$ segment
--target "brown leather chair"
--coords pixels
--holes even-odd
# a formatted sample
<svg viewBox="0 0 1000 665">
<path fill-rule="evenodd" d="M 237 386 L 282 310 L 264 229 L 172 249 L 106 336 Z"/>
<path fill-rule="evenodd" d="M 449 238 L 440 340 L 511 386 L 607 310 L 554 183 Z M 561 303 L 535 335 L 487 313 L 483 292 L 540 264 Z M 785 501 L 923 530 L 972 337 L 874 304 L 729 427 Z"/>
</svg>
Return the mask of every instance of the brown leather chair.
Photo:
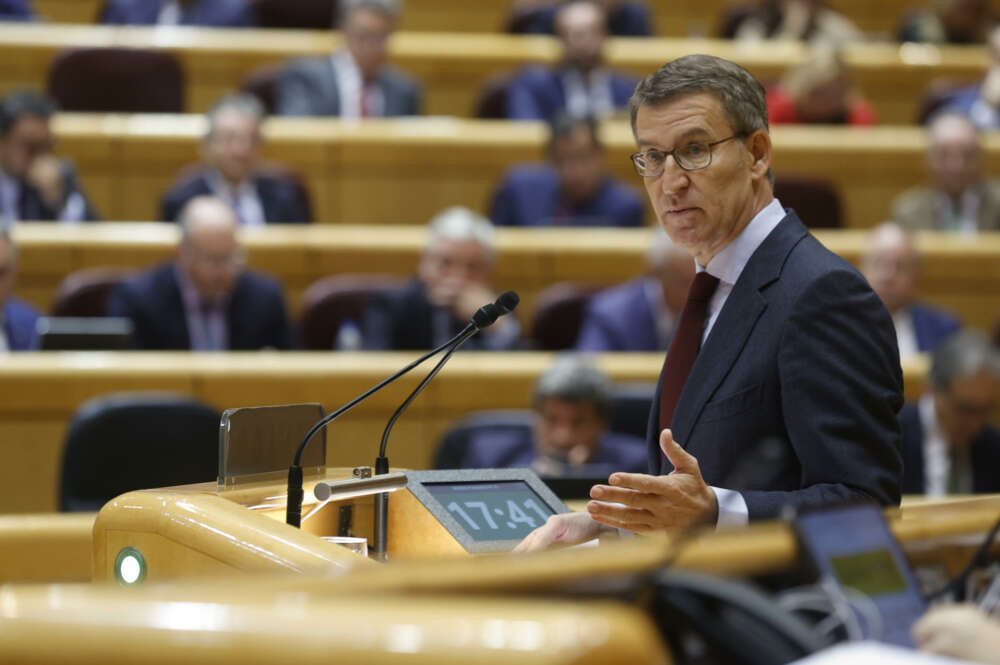
<svg viewBox="0 0 1000 665">
<path fill-rule="evenodd" d="M 794 176 L 775 176 L 774 194 L 785 208 L 793 208 L 804 223 L 811 228 L 842 228 L 844 224 L 841 201 L 838 192 L 830 182 L 822 179 Z"/>
<path fill-rule="evenodd" d="M 273 114 L 276 108 L 277 86 L 285 67 L 284 63 L 277 65 L 270 65 L 258 68 L 250 72 L 244 77 L 240 86 L 241 91 L 255 96 L 263 105 L 269 114 Z"/>
<path fill-rule="evenodd" d="M 267 28 L 294 29 L 310 29 L 327 30 L 334 26 L 337 21 L 339 3 L 335 0 L 254 0 L 258 28 Z"/>
<path fill-rule="evenodd" d="M 575 346 L 587 304 L 590 298 L 601 287 L 594 285 L 569 282 L 561 282 L 548 287 L 539 293 L 536 304 L 531 327 L 531 337 L 538 349 L 551 351 L 570 349 Z"/>
<path fill-rule="evenodd" d="M 305 350 L 332 350 L 342 325 L 348 321 L 352 321 L 359 326 L 366 307 L 371 297 L 384 290 L 398 286 L 403 281 L 397 276 L 374 274 L 370 275 L 336 275 L 320 279 L 309 286 L 303 295 L 299 318 L 299 334 Z"/>
<path fill-rule="evenodd" d="M 147 112 L 180 113 L 185 110 L 184 85 L 184 73 L 176 57 L 164 51 L 121 48 L 83 48 L 64 51 L 57 55 L 49 71 L 48 90 L 62 110 L 92 112 Z"/>
<path fill-rule="evenodd" d="M 510 72 L 491 75 L 481 86 L 473 110 L 473 117 L 480 119 L 507 119 L 507 107 L 508 87 L 513 77 Z"/>
<path fill-rule="evenodd" d="M 96 267 L 75 271 L 66 276 L 60 284 L 50 310 L 51 315 L 59 317 L 102 317 L 107 316 L 108 299 L 113 289 L 120 283 L 126 280 L 133 273 L 130 269 L 110 267 Z"/>
</svg>

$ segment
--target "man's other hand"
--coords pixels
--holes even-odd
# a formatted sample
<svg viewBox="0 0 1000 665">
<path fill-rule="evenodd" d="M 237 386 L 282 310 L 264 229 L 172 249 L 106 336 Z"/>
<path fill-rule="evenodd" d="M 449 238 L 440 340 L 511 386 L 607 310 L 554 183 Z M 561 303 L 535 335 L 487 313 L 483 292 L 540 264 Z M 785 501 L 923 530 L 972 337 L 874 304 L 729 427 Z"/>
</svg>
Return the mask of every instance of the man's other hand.
<svg viewBox="0 0 1000 665">
<path fill-rule="evenodd" d="M 568 546 L 583 543 L 597 537 L 605 528 L 599 523 L 594 521 L 588 513 L 575 512 L 554 515 L 548 518 L 545 524 L 531 532 L 514 548 L 513 552 L 528 552 Z"/>
</svg>

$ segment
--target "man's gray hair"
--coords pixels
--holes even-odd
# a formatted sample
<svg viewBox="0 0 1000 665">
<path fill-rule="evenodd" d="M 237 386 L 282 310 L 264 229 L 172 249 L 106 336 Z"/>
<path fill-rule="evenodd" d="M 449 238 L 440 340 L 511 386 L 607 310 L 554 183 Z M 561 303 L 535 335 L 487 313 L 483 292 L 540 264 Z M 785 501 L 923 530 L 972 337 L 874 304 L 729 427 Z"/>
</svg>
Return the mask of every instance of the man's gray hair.
<svg viewBox="0 0 1000 665">
<path fill-rule="evenodd" d="M 605 420 L 610 420 L 612 391 L 608 379 L 581 354 L 570 353 L 558 356 L 552 366 L 541 375 L 536 384 L 533 401 L 536 409 L 547 399 L 554 398 L 575 403 L 591 403 L 600 417 Z"/>
<path fill-rule="evenodd" d="M 495 251 L 494 246 L 495 230 L 489 219 L 467 208 L 459 206 L 453 206 L 442 211 L 433 217 L 428 224 L 428 233 L 426 247 L 429 251 L 435 249 L 441 240 L 473 240 L 485 249 L 492 260 Z"/>
<path fill-rule="evenodd" d="M 206 137 L 210 137 L 214 134 L 218 117 L 225 112 L 234 110 L 253 118 L 259 125 L 267 115 L 265 107 L 256 96 L 246 93 L 232 93 L 224 96 L 215 103 L 206 113 L 208 124 Z"/>
<path fill-rule="evenodd" d="M 345 20 L 355 11 L 361 9 L 365 9 L 382 14 L 390 18 L 395 19 L 402 13 L 402 0 L 340 0 L 338 13 L 341 26 Z"/>
<path fill-rule="evenodd" d="M 951 335 L 938 346 L 933 353 L 928 378 L 933 388 L 939 391 L 947 391 L 956 378 L 971 376 L 987 371 L 996 378 L 1000 380 L 1000 354 L 983 333 L 977 330 L 963 329 Z"/>
</svg>

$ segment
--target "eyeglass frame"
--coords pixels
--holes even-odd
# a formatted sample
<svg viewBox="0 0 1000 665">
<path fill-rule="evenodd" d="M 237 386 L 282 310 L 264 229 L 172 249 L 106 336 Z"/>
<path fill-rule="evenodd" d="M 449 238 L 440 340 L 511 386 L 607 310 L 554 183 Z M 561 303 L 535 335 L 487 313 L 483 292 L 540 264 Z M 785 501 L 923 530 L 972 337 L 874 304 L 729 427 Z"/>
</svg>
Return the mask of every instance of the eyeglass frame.
<svg viewBox="0 0 1000 665">
<path fill-rule="evenodd" d="M 715 146 L 736 138 L 745 138 L 749 135 L 745 132 L 739 132 L 725 138 L 710 142 L 694 141 L 668 151 L 656 151 L 664 154 L 663 165 L 663 171 L 653 175 L 645 175 L 640 172 L 640 167 L 636 162 L 636 158 L 640 157 L 649 151 L 641 151 L 631 154 L 630 158 L 637 173 L 640 177 L 647 178 L 653 178 L 661 176 L 665 171 L 666 157 L 673 157 L 675 164 L 683 170 L 689 172 L 702 170 L 708 167 L 712 164 L 714 153 L 713 149 Z M 689 168 L 680 163 L 675 154 L 679 149 L 688 148 L 693 145 L 702 145 L 706 147 L 708 151 L 708 161 L 702 166 Z"/>
</svg>

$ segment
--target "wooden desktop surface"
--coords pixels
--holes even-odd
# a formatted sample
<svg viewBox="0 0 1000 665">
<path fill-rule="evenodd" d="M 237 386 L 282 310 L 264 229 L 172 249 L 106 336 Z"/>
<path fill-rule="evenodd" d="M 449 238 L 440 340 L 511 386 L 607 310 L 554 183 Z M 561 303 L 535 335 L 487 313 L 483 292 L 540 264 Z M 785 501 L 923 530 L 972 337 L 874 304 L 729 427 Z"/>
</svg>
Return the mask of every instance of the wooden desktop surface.
<svg viewBox="0 0 1000 665">
<path fill-rule="evenodd" d="M 123 47 L 161 49 L 177 55 L 186 74 L 187 110 L 201 112 L 224 93 L 238 87 L 246 75 L 259 68 L 279 65 L 291 58 L 327 55 L 342 42 L 339 33 L 331 31 L 243 30 L 181 27 L 132 27 L 19 23 L 0 26 L 0 94 L 19 87 L 43 87 L 54 56 L 63 49 L 78 47 Z M 424 89 L 424 114 L 470 116 L 481 87 L 491 76 L 537 62 L 554 63 L 559 59 L 559 45 L 554 37 L 476 33 L 397 32 L 390 45 L 390 60 L 417 78 Z M 848 46 L 843 57 L 851 67 L 853 80 L 876 107 L 881 123 L 913 123 L 922 97 L 932 79 L 942 78 L 957 84 L 970 84 L 981 79 L 990 60 L 985 47 L 948 47 L 868 43 Z M 638 77 L 649 74 L 665 62 L 692 52 L 710 53 L 741 63 L 764 82 L 777 80 L 787 68 L 805 59 L 808 47 L 799 43 L 736 43 L 724 40 L 664 38 L 660 39 L 616 38 L 608 40 L 605 54 L 609 65 Z"/>
<path fill-rule="evenodd" d="M 335 274 L 388 274 L 406 278 L 415 274 L 426 232 L 419 226 L 277 225 L 243 231 L 250 267 L 274 275 L 282 281 L 290 310 L 297 313 L 303 291 L 315 280 Z M 523 299 L 517 312 L 525 327 L 530 322 L 538 292 L 554 283 L 568 281 L 604 285 L 616 285 L 643 273 L 652 229 L 526 229 L 504 228 L 497 231 L 498 260 L 492 282 L 500 290 L 514 289 Z M 176 225 L 147 223 L 66 226 L 46 223 L 17 224 L 13 234 L 21 253 L 18 295 L 48 311 L 59 283 L 70 271 L 101 266 L 143 269 L 170 258 L 179 235 Z M 1000 232 L 968 237 L 924 232 L 917 237 L 923 256 L 922 278 L 918 285 L 919 298 L 956 311 L 966 323 L 990 331 L 1000 311 Z M 857 265 L 867 236 L 861 230 L 816 232 L 823 244 Z"/>
<path fill-rule="evenodd" d="M 507 170 L 518 163 L 544 160 L 546 137 L 545 124 L 436 118 L 395 119 L 354 122 L 331 119 L 274 118 L 265 125 L 264 157 L 299 172 L 311 194 L 317 223 L 422 224 L 445 206 L 462 205 L 487 213 L 493 193 Z M 198 162 L 204 119 L 194 115 L 132 115 L 62 114 L 55 119 L 54 130 L 59 139 L 58 154 L 73 160 L 91 200 L 105 219 L 123 221 L 159 219 L 161 198 L 185 167 Z M 894 198 L 908 188 L 926 183 L 926 134 L 917 127 L 858 128 L 781 126 L 773 129 L 774 169 L 778 175 L 805 176 L 829 180 L 840 194 L 847 227 L 871 227 L 887 218 Z M 645 203 L 647 224 L 653 216 L 629 158 L 636 148 L 627 122 L 614 122 L 603 127 L 609 173 L 635 188 Z M 988 173 L 1000 173 L 1000 135 L 985 135 L 985 167 Z"/>
</svg>

